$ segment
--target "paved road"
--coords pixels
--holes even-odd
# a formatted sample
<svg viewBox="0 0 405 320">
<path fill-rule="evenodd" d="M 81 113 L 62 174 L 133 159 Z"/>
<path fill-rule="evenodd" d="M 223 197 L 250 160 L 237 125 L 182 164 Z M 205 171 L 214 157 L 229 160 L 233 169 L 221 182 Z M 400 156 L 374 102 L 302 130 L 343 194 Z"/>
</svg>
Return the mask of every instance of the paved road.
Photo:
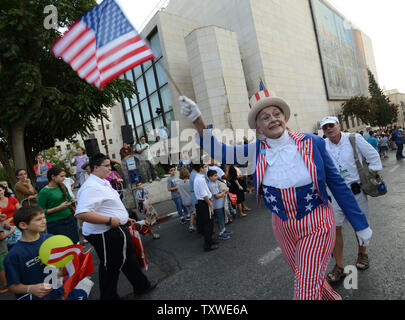
<svg viewBox="0 0 405 320">
<path fill-rule="evenodd" d="M 234 232 L 232 239 L 221 242 L 218 250 L 206 253 L 202 251 L 203 238 L 194 233 L 190 234 L 185 226 L 180 224 L 175 217 L 155 227 L 155 231 L 161 235 L 161 240 L 153 240 L 149 235 L 142 239 L 150 262 L 149 269 L 146 273 L 148 277 L 159 280 L 159 285 L 153 292 L 140 298 L 147 300 L 268 300 L 292 299 L 293 295 L 293 276 L 284 260 L 274 237 L 271 225 L 271 215 L 263 206 L 253 211 L 245 218 L 236 220 L 228 227 Z M 384 159 L 383 177 L 387 183 L 389 192 L 386 196 L 369 199 L 370 209 L 369 222 L 373 230 L 374 234 L 369 250 L 371 265 L 370 270 L 358 273 L 358 289 L 345 289 L 342 283 L 334 288 L 346 300 L 405 299 L 405 275 L 403 249 L 405 238 L 404 194 L 405 186 L 405 162 L 397 162 L 393 151 L 388 159 Z M 357 254 L 356 242 L 352 228 L 348 223 L 343 229 L 345 242 L 344 258 L 347 265 L 355 265 Z M 122 273 L 119 284 L 119 294 L 126 297 L 131 291 L 131 287 Z M 91 299 L 98 299 L 99 295 L 97 281 L 98 275 L 96 271 L 92 276 L 96 284 L 91 295 Z M 158 210 L 173 211 L 170 203 L 159 205 Z M 247 198 L 248 207 L 255 208 L 254 195 Z M 11 295 L 5 294 L 0 299 L 11 299 Z M 95 270 L 99 261 L 94 254 Z M 333 267 L 334 262 L 331 258 L 328 270 Z"/>
<path fill-rule="evenodd" d="M 195 234 L 191 234 L 174 218 L 160 225 L 156 231 L 161 234 L 161 240 L 144 239 L 144 244 L 151 264 L 147 276 L 160 280 L 159 288 L 143 298 L 157 300 L 163 299 L 188 300 L 199 299 L 203 300 L 232 299 L 242 300 L 289 299 L 293 298 L 293 276 L 283 258 L 273 235 L 271 224 L 271 214 L 262 206 L 245 218 L 234 221 L 229 227 L 234 233 L 231 239 L 220 243 L 220 249 L 207 253 L 202 251 L 202 238 Z M 386 196 L 369 199 L 370 213 L 368 218 L 374 234 L 369 250 L 368 250 L 371 266 L 368 270 L 358 273 L 358 289 L 345 289 L 343 283 L 335 287 L 336 291 L 341 294 L 344 299 L 357 300 L 382 299 L 405 299 L 405 275 L 403 249 L 405 241 L 405 218 L 404 214 L 405 198 L 405 162 L 395 161 L 395 154 L 391 151 L 390 158 L 383 160 L 383 176 L 387 184 L 389 192 Z M 343 228 L 345 242 L 344 257 L 346 265 L 355 265 L 357 254 L 357 245 L 353 229 L 347 224 Z M 131 290 L 123 276 L 120 281 L 120 292 L 123 296 Z M 255 199 L 252 195 L 248 200 L 248 206 L 255 208 Z M 328 270 L 333 267 L 335 260 L 331 259 Z"/>
</svg>

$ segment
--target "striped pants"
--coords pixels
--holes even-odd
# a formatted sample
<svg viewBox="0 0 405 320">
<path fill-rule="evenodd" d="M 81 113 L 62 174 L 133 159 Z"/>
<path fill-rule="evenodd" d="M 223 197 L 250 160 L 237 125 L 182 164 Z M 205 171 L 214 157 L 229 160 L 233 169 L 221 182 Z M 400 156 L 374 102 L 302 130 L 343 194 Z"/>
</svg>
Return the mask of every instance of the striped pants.
<svg viewBox="0 0 405 320">
<path fill-rule="evenodd" d="M 273 214 L 272 223 L 275 236 L 282 251 L 284 257 L 294 274 L 294 300 L 341 300 L 340 295 L 335 292 L 325 278 L 328 263 L 334 248 L 336 232 L 335 223 L 335 216 L 332 207 L 328 208 L 323 204 L 315 209 L 301 220 L 296 220 L 296 204 L 292 201 L 289 205 L 286 203 L 288 217 L 288 221 L 282 221 L 277 215 Z"/>
</svg>

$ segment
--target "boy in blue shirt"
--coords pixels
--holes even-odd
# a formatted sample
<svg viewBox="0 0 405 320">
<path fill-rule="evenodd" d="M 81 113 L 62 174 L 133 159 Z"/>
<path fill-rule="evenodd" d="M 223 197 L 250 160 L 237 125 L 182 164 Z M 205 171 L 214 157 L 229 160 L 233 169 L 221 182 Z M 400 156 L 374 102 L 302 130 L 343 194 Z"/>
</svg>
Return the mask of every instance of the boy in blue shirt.
<svg viewBox="0 0 405 320">
<path fill-rule="evenodd" d="M 48 275 L 44 273 L 44 267 L 39 257 L 39 248 L 45 240 L 53 235 L 43 233 L 46 229 L 46 221 L 44 211 L 40 208 L 35 206 L 33 207 L 23 207 L 16 211 L 13 215 L 14 223 L 22 232 L 22 239 L 14 245 L 5 258 L 4 263 L 6 274 L 8 289 L 16 295 L 17 300 L 57 300 L 60 296 L 58 290 L 50 288 L 48 284 L 44 283 L 44 279 Z"/>
</svg>

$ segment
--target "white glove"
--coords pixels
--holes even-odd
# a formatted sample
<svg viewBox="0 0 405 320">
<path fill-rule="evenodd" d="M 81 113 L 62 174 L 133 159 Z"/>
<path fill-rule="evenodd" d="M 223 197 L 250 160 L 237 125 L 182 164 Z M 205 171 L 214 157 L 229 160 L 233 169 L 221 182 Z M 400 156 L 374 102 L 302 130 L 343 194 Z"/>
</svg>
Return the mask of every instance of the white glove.
<svg viewBox="0 0 405 320">
<path fill-rule="evenodd" d="M 190 99 L 184 96 L 180 96 L 179 99 L 181 107 L 181 114 L 185 116 L 189 121 L 193 122 L 198 119 L 197 118 L 201 116 L 201 113 L 196 103 Z"/>
<path fill-rule="evenodd" d="M 370 240 L 372 236 L 372 232 L 373 233 L 370 227 L 369 227 L 365 229 L 357 232 L 357 235 L 359 239 L 359 242 L 360 246 L 364 246 L 365 247 L 369 246 Z"/>
</svg>

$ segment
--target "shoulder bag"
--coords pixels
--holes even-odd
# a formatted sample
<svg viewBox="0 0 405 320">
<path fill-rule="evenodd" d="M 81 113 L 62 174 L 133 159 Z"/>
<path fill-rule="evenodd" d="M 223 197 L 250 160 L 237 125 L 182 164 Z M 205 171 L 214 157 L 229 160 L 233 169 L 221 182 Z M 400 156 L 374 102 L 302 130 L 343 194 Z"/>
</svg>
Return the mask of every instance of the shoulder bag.
<svg viewBox="0 0 405 320">
<path fill-rule="evenodd" d="M 381 175 L 376 176 L 371 172 L 365 159 L 362 156 L 362 163 L 360 162 L 359 157 L 356 146 L 356 141 L 355 134 L 351 134 L 349 138 L 351 144 L 353 149 L 354 157 L 360 178 L 361 183 L 361 187 L 364 193 L 372 197 L 377 197 L 383 195 L 387 193 L 387 189 Z"/>
</svg>

